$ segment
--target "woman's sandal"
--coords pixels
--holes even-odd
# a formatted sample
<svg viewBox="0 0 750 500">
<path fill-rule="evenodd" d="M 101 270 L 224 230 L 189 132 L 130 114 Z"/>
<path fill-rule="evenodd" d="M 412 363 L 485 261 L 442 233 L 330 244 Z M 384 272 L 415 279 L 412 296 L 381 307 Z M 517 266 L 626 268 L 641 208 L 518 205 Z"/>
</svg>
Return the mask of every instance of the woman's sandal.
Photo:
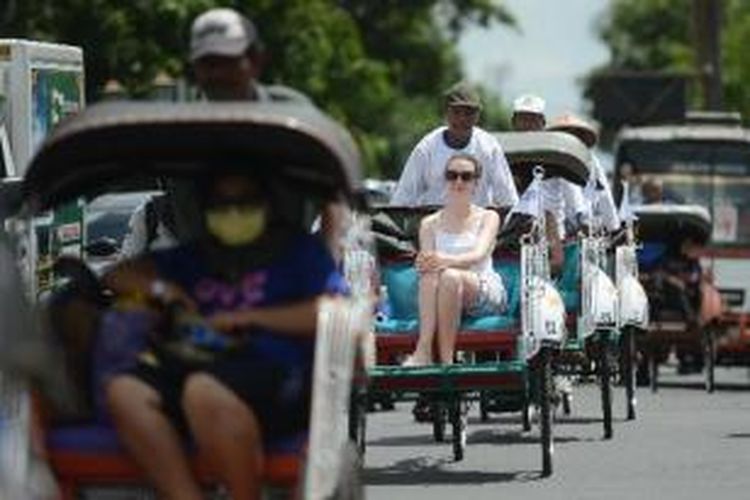
<svg viewBox="0 0 750 500">
<path fill-rule="evenodd" d="M 401 365 L 403 367 L 419 367 L 428 365 L 429 363 L 423 361 L 419 359 L 413 354 L 407 356 L 404 360 Z"/>
</svg>

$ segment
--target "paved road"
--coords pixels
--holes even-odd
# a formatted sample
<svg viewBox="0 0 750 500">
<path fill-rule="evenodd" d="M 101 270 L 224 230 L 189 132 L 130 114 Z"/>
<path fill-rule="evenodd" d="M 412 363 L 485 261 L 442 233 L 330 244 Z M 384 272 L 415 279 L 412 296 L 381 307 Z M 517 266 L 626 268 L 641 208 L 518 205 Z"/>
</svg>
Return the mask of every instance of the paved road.
<svg viewBox="0 0 750 500">
<path fill-rule="evenodd" d="M 521 433 L 519 420 L 512 416 L 498 415 L 486 424 L 479 423 L 477 408 L 472 409 L 469 427 L 469 443 L 464 461 L 454 464 L 449 443 L 433 444 L 430 426 L 412 422 L 408 404 L 402 402 L 395 411 L 370 414 L 366 472 L 367 496 L 369 500 L 428 499 L 567 499 L 750 499 L 750 377 L 747 368 L 718 369 L 717 377 L 721 390 L 710 395 L 702 391 L 699 376 L 677 377 L 670 368 L 664 368 L 662 380 L 667 386 L 654 395 L 642 388 L 638 394 L 638 421 L 624 422 L 624 399 L 621 387 L 615 390 L 615 435 L 613 441 L 603 441 L 596 386 L 584 385 L 576 387 L 573 414 L 557 421 L 555 429 L 554 475 L 550 478 L 540 478 L 541 459 L 537 432 Z"/>
</svg>

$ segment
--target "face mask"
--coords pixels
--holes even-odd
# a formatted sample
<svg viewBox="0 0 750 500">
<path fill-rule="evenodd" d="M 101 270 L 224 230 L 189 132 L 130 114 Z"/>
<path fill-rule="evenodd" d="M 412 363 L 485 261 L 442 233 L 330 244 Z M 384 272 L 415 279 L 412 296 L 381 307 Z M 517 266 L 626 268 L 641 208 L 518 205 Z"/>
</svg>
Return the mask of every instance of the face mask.
<svg viewBox="0 0 750 500">
<path fill-rule="evenodd" d="M 264 231 L 266 224 L 266 212 L 264 208 L 240 205 L 221 208 L 211 209 L 206 212 L 206 222 L 208 231 L 221 243 L 226 246 L 240 246 L 249 244 L 256 240 Z"/>
</svg>

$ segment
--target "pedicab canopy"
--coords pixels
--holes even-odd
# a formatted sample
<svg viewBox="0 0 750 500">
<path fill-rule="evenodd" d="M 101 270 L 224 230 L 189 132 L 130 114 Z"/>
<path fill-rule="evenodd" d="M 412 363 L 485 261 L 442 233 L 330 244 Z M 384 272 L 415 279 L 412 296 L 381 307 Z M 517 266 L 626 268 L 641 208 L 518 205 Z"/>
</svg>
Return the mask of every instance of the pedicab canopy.
<svg viewBox="0 0 750 500">
<path fill-rule="evenodd" d="M 662 143 L 666 142 L 683 143 L 699 142 L 727 143 L 750 142 L 750 131 L 739 126 L 740 123 L 734 125 L 718 122 L 691 123 L 675 125 L 665 125 L 645 127 L 627 128 L 620 132 L 617 142 L 627 148 L 636 143 Z"/>
<path fill-rule="evenodd" d="M 91 198 L 106 191 L 143 189 L 146 181 L 153 183 L 154 178 L 193 177 L 221 172 L 249 172 L 271 176 L 289 186 L 327 198 L 343 195 L 351 200 L 361 188 L 361 159 L 350 135 L 344 129 L 313 106 L 282 103 L 192 103 L 188 104 L 131 102 L 96 104 L 59 126 L 45 141 L 32 161 L 23 182 L 24 203 L 33 211 L 40 211 L 77 197 Z"/>
<path fill-rule="evenodd" d="M 531 171 L 537 166 L 544 167 L 546 177 L 562 177 L 576 184 L 583 185 L 587 182 L 593 161 L 590 151 L 580 140 L 565 132 L 500 132 L 493 134 L 502 146 L 509 164 L 514 174 L 531 175 Z"/>
<path fill-rule="evenodd" d="M 683 241 L 689 238 L 700 244 L 705 244 L 709 242 L 712 231 L 712 224 L 711 217 L 707 209 L 703 206 L 695 205 L 656 204 L 633 207 L 638 218 L 637 224 L 639 239 L 645 242 L 655 242 L 678 245 Z"/>
</svg>

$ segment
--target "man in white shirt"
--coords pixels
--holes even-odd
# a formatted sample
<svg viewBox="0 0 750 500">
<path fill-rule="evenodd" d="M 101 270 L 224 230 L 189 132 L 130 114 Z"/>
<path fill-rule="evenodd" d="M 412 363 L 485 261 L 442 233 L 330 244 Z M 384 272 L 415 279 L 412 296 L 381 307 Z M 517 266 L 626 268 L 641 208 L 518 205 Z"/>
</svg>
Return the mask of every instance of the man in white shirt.
<svg viewBox="0 0 750 500">
<path fill-rule="evenodd" d="M 512 207 L 517 201 L 518 195 L 505 156 L 499 143 L 492 135 L 477 126 L 481 109 L 481 103 L 477 92 L 464 82 L 458 82 L 445 93 L 445 113 L 446 125 L 438 127 L 424 136 L 409 155 L 390 203 L 396 206 L 412 206 L 441 205 L 445 204 L 446 185 L 444 175 L 445 166 L 451 157 L 459 153 L 472 155 L 483 165 L 484 173 L 474 194 L 474 202 L 482 206 Z"/>
<path fill-rule="evenodd" d="M 565 235 L 565 220 L 570 217 L 574 218 L 585 212 L 582 191 L 580 187 L 562 178 L 550 178 L 542 181 L 541 186 L 542 202 L 543 208 L 552 218 L 556 227 L 559 239 L 563 239 Z M 544 112 L 546 104 L 542 98 L 529 94 L 521 96 L 514 101 L 513 109 L 512 124 L 514 130 L 522 132 L 543 131 L 546 125 Z M 517 212 L 519 208 L 517 205 L 511 213 Z"/>
<path fill-rule="evenodd" d="M 611 232 L 617 231 L 620 227 L 620 221 L 610 186 L 603 169 L 598 159 L 592 152 L 593 170 L 590 181 L 596 183 L 592 190 L 594 198 L 590 200 L 593 215 L 604 228 Z M 567 113 L 555 119 L 549 126 L 547 130 L 566 132 L 578 138 L 590 149 L 596 145 L 598 138 L 596 130 L 589 124 L 571 113 Z"/>
<path fill-rule="evenodd" d="M 540 186 L 540 194 L 542 198 L 542 208 L 546 215 L 546 232 L 550 246 L 550 265 L 554 274 L 558 273 L 562 266 L 564 258 L 562 242 L 565 237 L 565 222 L 567 213 L 577 214 L 584 211 L 582 191 L 579 187 L 562 178 L 556 177 L 542 180 Z M 513 107 L 512 126 L 515 131 L 524 132 L 544 131 L 546 125 L 546 121 L 544 113 L 546 104 L 542 98 L 529 94 L 518 97 L 514 102 Z M 518 213 L 526 213 L 526 208 L 529 204 L 528 197 L 533 194 L 525 191 L 521 197 L 521 202 L 514 206 L 505 222 L 510 222 L 511 216 Z"/>
</svg>

